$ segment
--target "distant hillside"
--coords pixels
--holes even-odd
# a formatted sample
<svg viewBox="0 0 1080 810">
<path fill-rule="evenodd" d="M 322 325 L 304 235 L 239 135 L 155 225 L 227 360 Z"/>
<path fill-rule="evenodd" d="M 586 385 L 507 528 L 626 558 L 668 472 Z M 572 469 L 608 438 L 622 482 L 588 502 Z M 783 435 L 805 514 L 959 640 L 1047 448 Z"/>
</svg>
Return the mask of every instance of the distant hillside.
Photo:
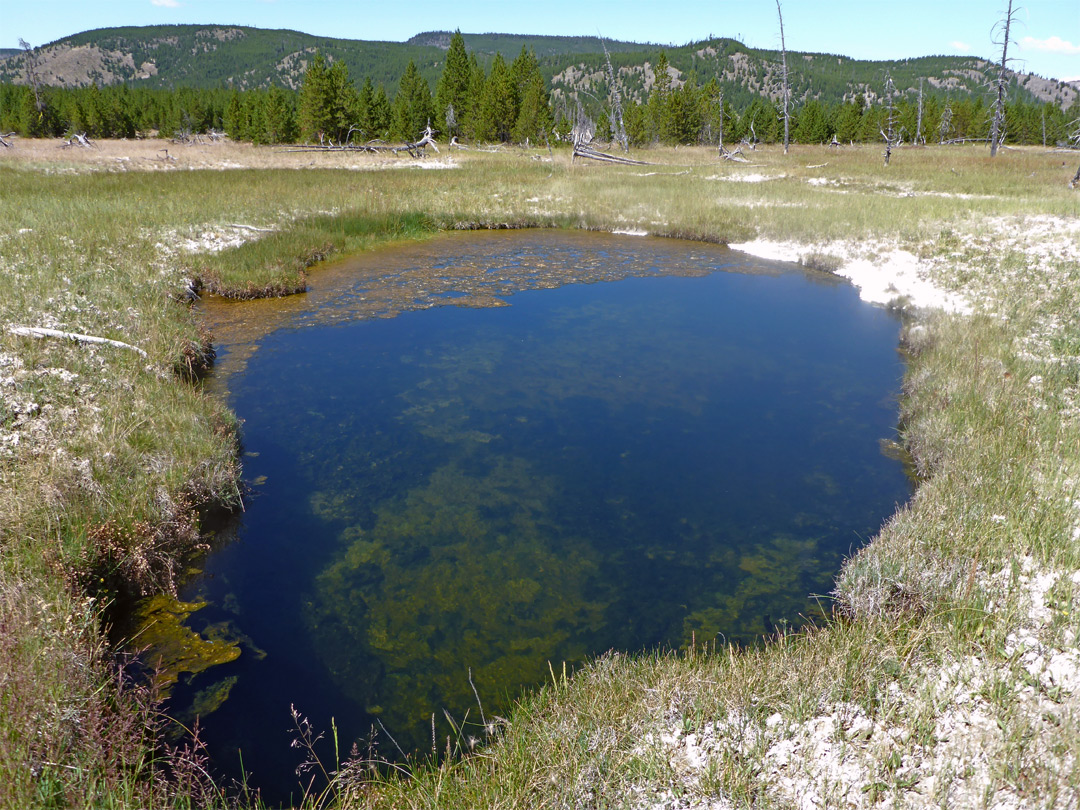
<svg viewBox="0 0 1080 810">
<path fill-rule="evenodd" d="M 297 89 L 311 56 L 319 49 L 332 60 L 344 62 L 356 82 L 369 76 L 392 95 L 410 59 L 433 89 L 441 70 L 450 32 L 425 32 L 404 43 L 361 41 L 318 37 L 294 31 L 236 27 L 190 25 L 99 29 L 68 37 L 37 49 L 38 73 L 44 83 L 70 87 L 124 83 L 152 88 L 185 87 L 255 89 L 274 85 Z M 926 91 L 963 96 L 985 94 L 990 63 L 979 58 L 942 56 L 887 62 L 855 60 L 835 55 L 791 52 L 789 58 L 793 96 L 797 102 L 813 99 L 834 103 L 861 94 L 872 100 L 880 94 L 886 69 L 901 92 L 916 94 L 921 80 Z M 778 51 L 751 49 L 732 39 L 718 38 L 666 50 L 675 86 L 694 77 L 700 84 L 718 78 L 728 102 L 740 107 L 759 94 L 776 98 L 779 91 Z M 602 50 L 598 38 L 484 34 L 464 34 L 467 47 L 486 65 L 497 51 L 510 60 L 525 46 L 534 49 L 556 98 L 581 92 L 603 99 L 607 91 Z M 652 69 L 662 48 L 657 45 L 612 41 L 606 44 L 623 86 L 633 98 L 644 99 L 654 80 Z M 1080 97 L 1080 84 L 1048 80 L 1029 74 L 1012 74 L 1012 101 L 1047 101 L 1068 108 Z M 0 58 L 0 81 L 25 82 L 25 53 L 12 52 Z"/>
<path fill-rule="evenodd" d="M 311 56 L 319 50 L 332 59 L 344 61 L 354 79 L 368 76 L 392 90 L 411 59 L 431 83 L 438 77 L 444 52 L 439 47 L 390 42 L 374 42 L 318 37 L 294 31 L 236 27 L 182 25 L 100 29 L 77 34 L 39 48 L 39 73 L 45 83 L 62 86 L 108 85 L 124 82 L 151 88 L 174 88 L 181 87 L 254 89 L 274 85 L 292 89 L 298 88 Z M 23 82 L 25 78 L 25 55 L 21 52 L 0 61 L 0 81 Z"/>
<path fill-rule="evenodd" d="M 974 57 L 935 56 L 893 61 L 864 61 L 836 55 L 788 52 L 789 73 L 792 97 L 796 104 L 813 99 L 833 103 L 863 95 L 868 101 L 876 101 L 883 93 L 884 75 L 887 70 L 899 92 L 916 96 L 922 80 L 924 92 L 948 93 L 960 97 L 985 94 L 990 74 L 997 72 L 993 63 Z M 780 51 L 751 49 L 733 39 L 718 38 L 677 48 L 665 48 L 673 86 L 678 87 L 693 76 L 700 84 L 714 78 L 719 81 L 728 101 L 739 109 L 761 94 L 777 101 L 781 96 Z M 552 88 L 555 93 L 584 92 L 603 98 L 608 93 L 603 55 L 579 58 L 566 66 L 566 59 L 550 58 L 541 61 L 552 70 Z M 1050 102 L 1068 109 L 1080 96 L 1080 83 L 1060 82 L 1010 71 L 1012 101 Z M 659 46 L 646 53 L 612 53 L 611 60 L 628 95 L 643 102 L 655 79 L 652 68 L 661 50 Z"/>
<path fill-rule="evenodd" d="M 495 33 L 463 34 L 468 50 L 493 55 L 497 52 L 508 58 L 514 58 L 524 46 L 532 49 L 538 58 L 584 54 L 594 54 L 602 50 L 597 37 L 547 36 L 536 36 Z M 447 50 L 453 31 L 423 32 L 409 39 L 406 44 L 437 47 Z M 612 40 L 604 40 L 609 52 L 639 52 L 651 46 L 647 44 Z"/>
</svg>

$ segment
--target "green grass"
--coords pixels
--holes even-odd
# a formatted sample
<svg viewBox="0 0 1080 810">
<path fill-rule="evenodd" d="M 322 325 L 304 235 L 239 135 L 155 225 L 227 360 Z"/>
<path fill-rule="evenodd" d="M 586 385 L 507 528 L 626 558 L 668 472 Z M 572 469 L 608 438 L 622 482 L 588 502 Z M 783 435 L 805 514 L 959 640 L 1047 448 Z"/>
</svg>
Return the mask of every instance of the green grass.
<svg viewBox="0 0 1080 810">
<path fill-rule="evenodd" d="M 0 166 L 7 216 L 0 226 L 0 434 L 18 433 L 18 445 L 0 445 L 0 796 L 4 806 L 181 806 L 206 803 L 191 755 L 153 753 L 158 720 L 143 695 L 116 685 L 100 626 L 105 605 L 119 592 L 168 590 L 187 555 L 200 552 L 199 514 L 205 504 L 237 502 L 236 426 L 223 404 L 203 395 L 192 373 L 207 339 L 180 296 L 190 278 L 237 298 L 298 290 L 317 256 L 348 254 L 390 240 L 424 238 L 440 230 L 480 227 L 640 228 L 656 234 L 733 242 L 757 237 L 806 244 L 806 262 L 833 263 L 825 242 L 843 239 L 905 247 L 933 264 L 941 285 L 976 292 L 980 302 L 973 316 L 920 316 L 904 332 L 909 364 L 901 410 L 902 438 L 922 479 L 918 494 L 839 575 L 834 618 L 815 630 L 743 651 L 715 648 L 634 656 L 608 654 L 565 680 L 560 670 L 493 730 L 467 724 L 451 750 L 476 753 L 412 766 L 409 778 L 373 775 L 362 761 L 350 765 L 308 803 L 383 806 L 617 806 L 666 791 L 726 796 L 737 806 L 771 806 L 764 752 L 795 726 L 843 704 L 907 733 L 907 741 L 883 748 L 868 795 L 904 797 L 912 788 L 904 757 L 936 744 L 935 722 L 954 708 L 926 679 L 949 662 L 975 660 L 994 677 L 971 676 L 1002 731 L 999 759 L 988 789 L 1029 797 L 1080 789 L 1075 773 L 1056 774 L 1047 746 L 1076 750 L 1080 737 L 1074 717 L 1046 727 L 1013 688 L 1023 676 L 1010 634 L 1025 621 L 1022 602 L 990 584 L 997 571 L 1080 570 L 1080 543 L 1074 535 L 1080 452 L 1080 273 L 1073 259 L 1027 255 L 990 226 L 1042 215 L 1076 221 L 1080 204 L 1058 155 L 1011 149 L 991 162 L 980 146 L 899 150 L 886 171 L 876 148 L 757 150 L 750 166 L 717 161 L 707 150 L 660 150 L 643 155 L 656 166 L 571 165 L 565 152 L 461 153 L 455 170 L 345 172 L 321 170 L 68 174 Z M 665 751 L 660 734 L 711 734 L 724 732 L 707 768 L 690 778 Z M 1080 595 L 1063 580 L 1055 585 L 1052 621 L 1039 638 L 1060 646 L 1080 628 Z M 14 337 L 6 325 L 48 326 L 122 340 L 149 353 Z M 181 251 L 181 241 L 237 231 L 273 231 L 238 247 L 211 254 Z M 177 762 L 186 787 L 162 787 L 169 761 Z"/>
<path fill-rule="evenodd" d="M 436 226 L 424 215 L 407 213 L 376 216 L 361 214 L 322 215 L 303 219 L 257 240 L 208 258 L 198 269 L 201 285 L 210 292 L 232 298 L 259 298 L 292 294 L 306 290 L 306 273 L 314 265 L 334 255 L 347 255 L 369 249 L 381 243 L 421 238 L 437 232 Z"/>
</svg>

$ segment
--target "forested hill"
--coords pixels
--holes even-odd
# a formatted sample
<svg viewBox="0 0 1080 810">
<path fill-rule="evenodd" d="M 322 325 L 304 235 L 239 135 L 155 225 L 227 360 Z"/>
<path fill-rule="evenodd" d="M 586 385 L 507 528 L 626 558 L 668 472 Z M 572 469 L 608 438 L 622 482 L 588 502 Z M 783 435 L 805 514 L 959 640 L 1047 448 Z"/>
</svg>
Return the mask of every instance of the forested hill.
<svg viewBox="0 0 1080 810">
<path fill-rule="evenodd" d="M 319 50 L 330 60 L 343 62 L 357 84 L 369 77 L 393 96 L 410 60 L 432 88 L 443 70 L 450 32 L 425 32 L 403 43 L 334 39 L 287 30 L 190 25 L 99 29 L 68 37 L 35 50 L 36 74 L 46 84 L 72 87 L 124 83 L 151 88 L 231 88 L 243 90 L 278 86 L 297 90 L 313 54 Z M 798 103 L 814 99 L 832 104 L 861 95 L 871 100 L 880 94 L 886 70 L 901 93 L 917 93 L 921 81 L 928 92 L 964 97 L 985 94 L 989 62 L 978 58 L 939 56 L 890 62 L 853 60 L 842 56 L 791 52 L 789 58 L 793 97 Z M 624 90 L 642 100 L 655 80 L 652 68 L 665 50 L 674 87 L 692 79 L 700 85 L 718 78 L 727 100 L 741 107 L 758 95 L 776 97 L 779 87 L 778 52 L 749 48 L 729 38 L 717 38 L 675 48 L 616 41 L 606 43 Z M 554 96 L 584 91 L 602 99 L 606 94 L 603 51 L 598 38 L 486 34 L 464 34 L 466 46 L 486 68 L 497 52 L 509 61 L 525 47 L 534 51 Z M 1080 86 L 1024 74 L 1013 74 L 1010 98 L 1021 102 L 1046 101 L 1069 108 L 1080 95 Z M 25 82 L 26 55 L 22 52 L 0 58 L 0 82 Z"/>
</svg>

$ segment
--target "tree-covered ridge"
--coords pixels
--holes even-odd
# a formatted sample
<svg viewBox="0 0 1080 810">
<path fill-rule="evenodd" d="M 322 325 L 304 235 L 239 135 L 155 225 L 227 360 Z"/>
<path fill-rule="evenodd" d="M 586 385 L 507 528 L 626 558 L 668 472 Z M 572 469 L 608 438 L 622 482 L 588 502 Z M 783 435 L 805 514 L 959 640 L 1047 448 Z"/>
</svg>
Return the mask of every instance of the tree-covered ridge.
<svg viewBox="0 0 1080 810">
<path fill-rule="evenodd" d="M 985 92 L 992 63 L 973 57 L 928 56 L 903 60 L 868 61 L 821 53 L 789 53 L 789 79 L 793 101 L 801 104 L 813 99 L 827 103 L 840 103 L 861 96 L 874 100 L 881 94 L 884 75 L 888 71 L 898 91 L 905 96 L 917 96 L 921 81 L 927 91 L 974 97 Z M 663 51 L 675 73 L 673 80 L 677 87 L 692 77 L 700 84 L 716 78 L 728 100 L 742 107 L 761 94 L 776 100 L 780 95 L 780 51 L 753 49 L 729 38 L 717 38 Z M 603 52 L 580 58 L 568 65 L 563 58 L 542 59 L 543 70 L 557 93 L 585 93 L 604 98 L 608 89 Z M 645 97 L 654 79 L 654 67 L 661 48 L 646 51 L 611 53 L 611 62 L 628 94 L 639 101 Z M 1010 97 L 1025 102 L 1052 101 L 1068 108 L 1080 95 L 1076 86 L 1010 71 Z"/>
<path fill-rule="evenodd" d="M 470 51 L 491 56 L 499 52 L 505 59 L 512 59 L 524 46 L 530 49 L 541 59 L 553 56 L 564 56 L 578 54 L 595 54 L 599 49 L 597 36 L 559 36 L 494 33 L 463 34 L 466 46 Z M 418 34 L 408 40 L 407 45 L 428 45 L 445 49 L 449 47 L 452 33 L 448 31 L 435 31 Z M 640 52 L 643 48 L 643 43 L 609 40 L 605 42 L 610 52 Z"/>
<path fill-rule="evenodd" d="M 297 90 L 308 63 L 317 49 L 330 61 L 343 61 L 352 75 L 369 76 L 393 89 L 409 61 L 414 61 L 430 81 L 437 79 L 443 57 L 441 49 L 431 46 L 416 46 L 393 42 L 362 41 L 319 37 L 291 30 L 272 30 L 238 26 L 179 25 L 101 29 L 78 34 L 38 48 L 40 59 L 47 67 L 50 63 L 71 64 L 73 53 L 86 52 L 87 61 L 98 62 L 97 74 L 50 72 L 45 83 L 61 85 L 126 82 L 153 88 L 173 88 L 177 87 L 254 89 L 275 86 Z M 0 81 L 23 82 L 26 63 L 22 53 L 0 62 Z"/>
<path fill-rule="evenodd" d="M 123 83 L 154 88 L 230 88 L 244 90 L 277 86 L 296 91 L 316 49 L 330 62 L 343 62 L 353 77 L 369 77 L 392 96 L 410 61 L 432 88 L 443 72 L 451 35 L 446 32 L 421 33 L 405 43 L 360 41 L 311 36 L 297 31 L 221 26 L 178 25 L 100 29 L 65 38 L 37 49 L 43 83 L 72 86 Z M 978 58 L 941 56 L 892 61 L 868 61 L 817 53 L 790 53 L 792 93 L 797 102 L 839 103 L 862 95 L 872 99 L 880 92 L 884 71 L 888 71 L 900 93 L 917 94 L 920 79 L 931 91 L 973 96 L 984 92 L 989 63 Z M 603 50 L 599 38 L 463 33 L 466 48 L 487 71 L 496 53 L 509 63 L 525 48 L 536 54 L 541 73 L 557 93 L 587 92 L 602 98 L 605 87 Z M 665 49 L 676 87 L 693 75 L 699 85 L 716 78 L 731 103 L 743 107 L 760 94 L 776 96 L 779 52 L 750 48 L 730 38 L 715 37 L 696 43 Z M 660 46 L 614 41 L 606 43 L 626 94 L 642 102 L 650 87 Z M 1024 74 L 1014 74 L 1010 97 L 1022 101 L 1049 100 L 1067 108 L 1076 100 L 1080 87 Z M 25 56 L 19 53 L 0 60 L 0 81 L 19 83 L 25 81 Z"/>
</svg>

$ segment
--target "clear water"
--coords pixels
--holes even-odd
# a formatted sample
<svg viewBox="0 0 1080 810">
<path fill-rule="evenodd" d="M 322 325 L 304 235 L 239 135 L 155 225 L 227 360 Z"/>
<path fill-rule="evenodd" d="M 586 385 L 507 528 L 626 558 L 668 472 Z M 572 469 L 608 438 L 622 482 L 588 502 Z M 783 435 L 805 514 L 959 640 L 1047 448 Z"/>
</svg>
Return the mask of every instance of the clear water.
<svg viewBox="0 0 1080 810">
<path fill-rule="evenodd" d="M 228 378 L 230 403 L 243 420 L 245 476 L 254 489 L 233 541 L 214 554 L 183 596 L 211 602 L 190 621 L 197 627 L 223 622 L 245 638 L 245 655 L 177 687 L 177 707 L 217 682 L 231 685 L 230 697 L 201 723 L 218 768 L 237 774 L 240 748 L 250 781 L 276 800 L 295 788 L 299 754 L 289 747 L 290 703 L 325 730 L 334 716 L 345 750 L 380 722 L 406 752 L 431 753 L 431 714 L 442 746 L 450 730 L 442 714 L 479 719 L 471 677 L 487 715 L 506 712 L 510 698 L 561 668 L 612 648 L 629 650 L 715 640 L 749 643 L 818 609 L 814 594 L 827 594 L 843 557 L 871 536 L 910 492 L 901 464 L 881 453 L 880 441 L 894 436 L 902 362 L 896 351 L 899 323 L 894 314 L 862 304 L 851 287 L 783 265 L 763 265 L 724 248 L 660 240 L 537 233 L 437 240 L 336 272 L 336 293 L 312 292 L 307 308 L 293 304 L 269 334 L 234 341 L 246 364 Z M 496 275 L 509 307 L 457 307 L 477 292 L 445 270 L 466 265 L 468 278 Z M 409 292 L 384 312 L 343 314 L 344 302 L 377 299 L 388 277 Z M 423 268 L 424 287 L 407 287 L 409 268 Z M 623 280 L 527 290 L 598 277 Z"/>
</svg>

